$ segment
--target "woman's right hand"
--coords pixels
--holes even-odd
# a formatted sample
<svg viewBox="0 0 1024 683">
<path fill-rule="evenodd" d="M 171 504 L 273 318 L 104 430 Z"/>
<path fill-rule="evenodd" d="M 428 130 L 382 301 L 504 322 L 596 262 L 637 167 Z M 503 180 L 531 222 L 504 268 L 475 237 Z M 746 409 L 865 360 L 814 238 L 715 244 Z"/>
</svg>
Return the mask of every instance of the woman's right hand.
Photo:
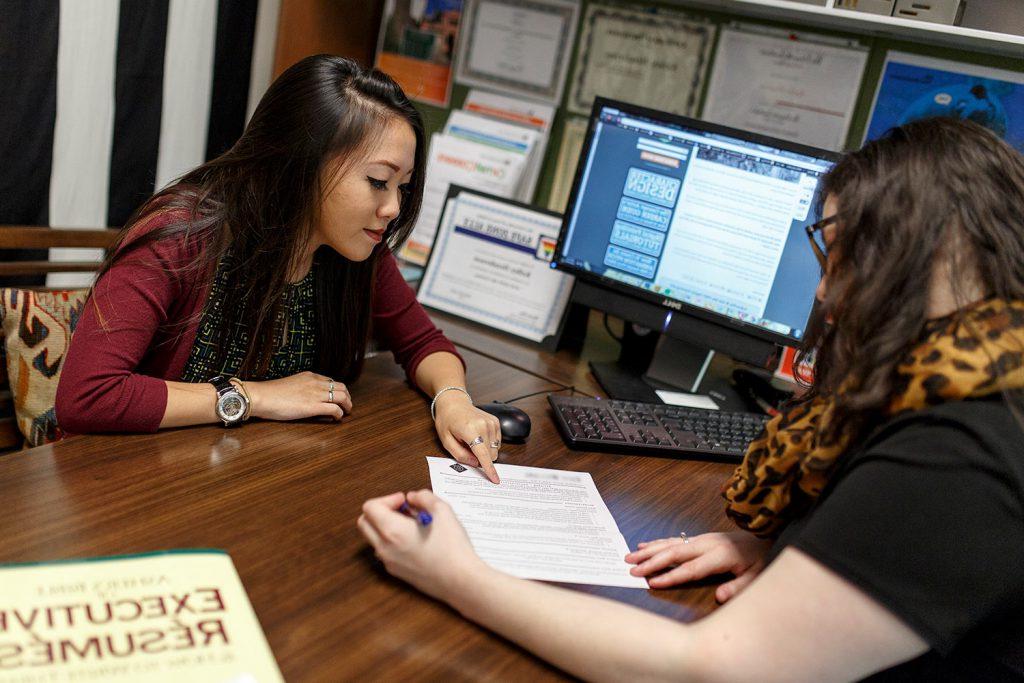
<svg viewBox="0 0 1024 683">
<path fill-rule="evenodd" d="M 628 563 L 637 565 L 629 571 L 635 576 L 647 576 L 649 585 L 653 588 L 664 588 L 727 572 L 737 577 L 719 586 L 716 591 L 716 601 L 725 602 L 746 587 L 764 567 L 764 558 L 772 543 L 743 531 L 722 533 L 708 533 L 686 538 L 671 538 L 639 543 L 637 550 L 626 555 L 625 559 Z M 650 575 L 671 567 L 671 569 L 655 576 Z"/>
<path fill-rule="evenodd" d="M 400 492 L 366 501 L 357 522 L 358 528 L 373 547 L 376 555 L 383 563 L 388 572 L 433 597 L 450 603 L 455 593 L 468 590 L 473 581 L 482 579 L 491 570 L 476 554 L 465 531 L 449 505 L 429 490 L 419 490 L 404 494 Z M 427 527 L 401 511 L 401 507 L 407 501 L 415 510 L 426 512 L 433 518 Z"/>
<path fill-rule="evenodd" d="M 327 416 L 339 420 L 352 410 L 352 400 L 347 387 L 341 382 L 333 381 L 333 402 L 330 401 L 332 381 L 329 377 L 306 371 L 291 376 L 275 380 L 261 381 L 245 381 L 242 386 L 248 394 L 251 402 L 250 411 L 251 416 L 280 421 L 300 419 L 317 416 Z"/>
</svg>

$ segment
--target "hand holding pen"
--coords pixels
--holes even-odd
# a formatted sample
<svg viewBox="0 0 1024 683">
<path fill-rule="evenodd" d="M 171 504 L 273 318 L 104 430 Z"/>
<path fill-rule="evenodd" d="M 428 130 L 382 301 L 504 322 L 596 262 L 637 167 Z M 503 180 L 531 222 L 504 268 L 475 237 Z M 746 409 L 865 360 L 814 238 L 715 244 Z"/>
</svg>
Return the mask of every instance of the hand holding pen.
<svg viewBox="0 0 1024 683">
<path fill-rule="evenodd" d="M 407 501 L 402 503 L 398 510 L 402 513 L 415 518 L 419 521 L 421 525 L 425 527 L 431 524 L 433 520 L 432 516 L 427 512 L 423 510 L 412 510 Z"/>
<path fill-rule="evenodd" d="M 495 573 L 475 553 L 468 537 L 448 504 L 427 489 L 408 492 L 398 492 L 365 501 L 357 525 L 388 572 L 434 597 L 447 600 L 464 589 L 471 581 Z"/>
</svg>

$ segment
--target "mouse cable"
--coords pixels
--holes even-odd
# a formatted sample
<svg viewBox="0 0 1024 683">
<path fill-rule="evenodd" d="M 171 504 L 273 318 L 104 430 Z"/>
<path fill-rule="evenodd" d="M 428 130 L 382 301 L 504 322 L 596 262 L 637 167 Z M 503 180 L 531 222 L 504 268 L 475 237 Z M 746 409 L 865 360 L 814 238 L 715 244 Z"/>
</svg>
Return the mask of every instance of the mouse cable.
<svg viewBox="0 0 1024 683">
<path fill-rule="evenodd" d="M 613 340 L 621 344 L 624 338 L 615 334 L 611 328 L 609 321 L 609 317 L 608 313 L 603 313 L 603 324 L 606 331 Z"/>
<path fill-rule="evenodd" d="M 564 391 L 570 391 L 571 395 L 575 395 L 577 391 L 574 385 L 561 385 L 561 388 L 553 390 L 546 389 L 519 396 L 506 400 L 496 401 L 497 403 L 506 404 L 510 404 L 516 401 L 542 394 L 558 393 Z"/>
<path fill-rule="evenodd" d="M 496 356 L 491 353 L 480 350 L 476 348 L 459 344 L 455 346 L 462 346 L 472 352 L 492 360 L 506 366 L 514 368 L 518 371 L 558 386 L 558 390 L 542 390 L 528 396 L 544 393 L 554 393 L 571 389 L 574 393 L 578 393 L 583 396 L 593 398 L 592 395 L 575 389 L 574 385 L 567 385 L 552 379 L 534 371 L 512 365 L 508 360 Z M 522 396 L 511 400 L 518 400 L 527 396 Z M 501 403 L 508 403 L 511 401 L 495 401 Z"/>
</svg>

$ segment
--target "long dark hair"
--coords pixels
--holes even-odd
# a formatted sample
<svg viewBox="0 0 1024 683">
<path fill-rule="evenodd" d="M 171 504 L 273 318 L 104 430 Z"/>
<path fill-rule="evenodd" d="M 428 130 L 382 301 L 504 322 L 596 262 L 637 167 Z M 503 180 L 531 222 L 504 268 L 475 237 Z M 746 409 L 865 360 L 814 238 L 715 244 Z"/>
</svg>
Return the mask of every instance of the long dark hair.
<svg viewBox="0 0 1024 683">
<path fill-rule="evenodd" d="M 954 297 L 961 310 L 971 302 L 964 281 L 970 281 L 987 296 L 1011 300 L 1024 300 L 1024 157 L 990 131 L 972 122 L 938 117 L 907 124 L 843 157 L 823 179 L 821 197 L 834 196 L 838 208 L 839 226 L 829 250 L 830 263 L 825 297 L 807 334 L 803 353 L 816 350 L 815 379 L 811 394 L 834 396 L 833 436 L 858 439 L 883 418 L 889 401 L 898 391 L 896 368 L 928 330 L 929 291 L 936 266 L 951 268 Z M 1019 415 L 1018 396 L 1012 396 L 1011 406 Z"/>
<path fill-rule="evenodd" d="M 380 256 L 400 245 L 410 233 L 421 204 L 424 182 L 425 151 L 423 120 L 398 85 L 382 71 L 365 69 L 352 60 L 326 54 L 303 58 L 275 80 L 261 100 L 242 136 L 228 152 L 194 169 L 158 193 L 134 213 L 98 277 L 137 247 L 164 239 L 195 239 L 199 246 L 197 259 L 183 267 L 192 282 L 208 285 L 220 265 L 230 303 L 222 307 L 222 325 L 215 333 L 218 368 L 224 362 L 231 331 L 246 330 L 251 343 L 237 374 L 243 378 L 263 376 L 279 343 L 288 276 L 302 255 L 320 215 L 327 161 L 341 158 L 343 162 L 358 159 L 393 119 L 407 121 L 416 137 L 415 163 L 408 190 L 402 196 L 399 215 L 388 226 L 382 243 L 365 262 L 352 262 L 325 246 L 316 253 L 317 370 L 348 382 L 359 375 L 370 331 L 372 284 Z M 155 214 L 173 210 L 186 217 L 151 231 L 132 227 L 145 225 Z"/>
</svg>

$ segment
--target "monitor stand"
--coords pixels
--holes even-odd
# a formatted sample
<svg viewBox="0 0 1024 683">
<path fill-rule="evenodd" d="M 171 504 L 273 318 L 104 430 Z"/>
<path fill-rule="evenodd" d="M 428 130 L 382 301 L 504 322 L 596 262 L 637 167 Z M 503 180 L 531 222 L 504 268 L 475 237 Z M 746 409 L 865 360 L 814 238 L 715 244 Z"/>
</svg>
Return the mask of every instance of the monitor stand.
<svg viewBox="0 0 1024 683">
<path fill-rule="evenodd" d="M 664 389 L 692 393 L 698 392 L 714 353 L 712 350 L 643 328 L 636 329 L 634 325 L 626 323 L 619 360 L 612 362 L 590 362 L 589 366 L 600 384 L 610 398 L 622 400 L 661 403 L 654 389 Z"/>
</svg>

